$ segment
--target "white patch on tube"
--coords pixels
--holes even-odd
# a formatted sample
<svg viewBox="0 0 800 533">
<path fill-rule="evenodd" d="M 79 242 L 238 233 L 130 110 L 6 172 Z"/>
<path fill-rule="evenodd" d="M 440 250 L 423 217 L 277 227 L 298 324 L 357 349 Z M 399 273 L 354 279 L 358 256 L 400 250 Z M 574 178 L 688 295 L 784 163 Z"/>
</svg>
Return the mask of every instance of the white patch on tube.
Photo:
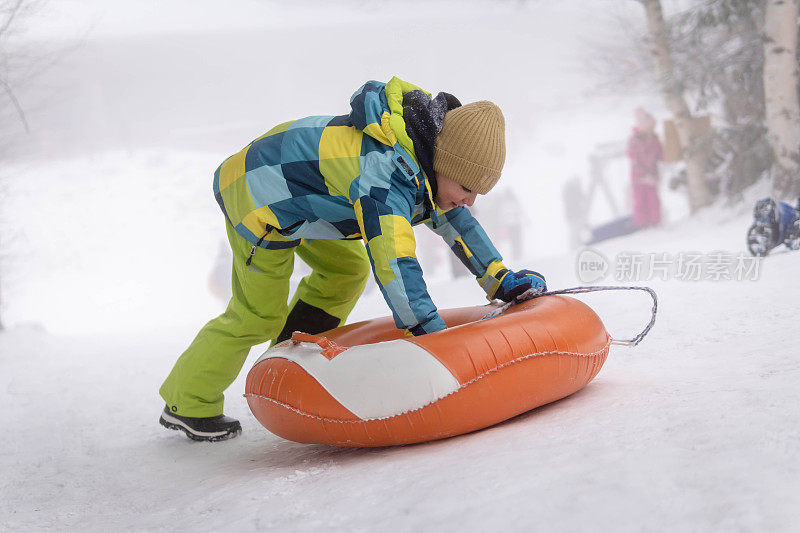
<svg viewBox="0 0 800 533">
<path fill-rule="evenodd" d="M 446 396 L 457 390 L 461 385 L 447 368 L 427 351 L 413 343 L 403 340 L 395 340 L 373 344 L 353 346 L 330 360 L 321 354 L 322 349 L 314 343 L 304 342 L 298 344 L 290 343 L 274 347 L 263 354 L 256 363 L 272 358 L 282 358 L 295 362 L 319 382 L 334 398 L 355 415 L 364 420 L 389 417 L 420 408 Z"/>
</svg>

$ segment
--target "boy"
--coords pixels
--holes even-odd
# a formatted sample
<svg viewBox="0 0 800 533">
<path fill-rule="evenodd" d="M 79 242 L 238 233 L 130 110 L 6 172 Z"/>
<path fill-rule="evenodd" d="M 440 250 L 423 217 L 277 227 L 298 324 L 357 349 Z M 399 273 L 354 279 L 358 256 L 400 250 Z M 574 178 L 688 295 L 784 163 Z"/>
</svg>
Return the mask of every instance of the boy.
<svg viewBox="0 0 800 533">
<path fill-rule="evenodd" d="M 369 81 L 352 96 L 350 115 L 309 117 L 280 124 L 222 163 L 214 175 L 214 194 L 225 216 L 228 237 L 233 251 L 232 298 L 225 312 L 205 325 L 159 389 L 166 405 L 159 422 L 167 428 L 183 430 L 191 439 L 213 441 L 234 437 L 242 430 L 238 421 L 223 415 L 223 392 L 238 375 L 252 346 L 270 340 L 273 344 L 290 338 L 293 330 L 316 334 L 343 324 L 363 290 L 371 270 L 398 326 L 411 336 L 432 333 L 446 328 L 428 294 L 415 253 L 413 226 L 423 222 L 441 237 L 476 278 L 489 297 L 511 301 L 531 287 L 545 289 L 545 280 L 537 272 L 508 270 L 482 228 L 464 206 L 471 206 L 479 194 L 486 194 L 498 181 L 505 159 L 504 117 L 497 106 L 485 101 L 462 106 L 454 96 L 442 92 L 434 98 L 414 85 L 394 78 L 387 83 Z M 288 307 L 289 282 L 295 253 L 314 270 L 300 282 Z"/>
</svg>

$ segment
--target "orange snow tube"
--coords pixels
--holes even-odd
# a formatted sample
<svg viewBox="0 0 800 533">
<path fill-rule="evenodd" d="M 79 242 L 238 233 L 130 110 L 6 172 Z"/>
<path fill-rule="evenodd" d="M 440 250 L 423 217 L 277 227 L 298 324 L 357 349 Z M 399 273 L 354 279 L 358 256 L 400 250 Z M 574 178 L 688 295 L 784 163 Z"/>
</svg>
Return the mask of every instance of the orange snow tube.
<svg viewBox="0 0 800 533">
<path fill-rule="evenodd" d="M 334 329 L 317 336 L 295 333 L 292 339 L 274 346 L 260 357 L 248 374 L 245 396 L 255 417 L 270 431 L 291 441 L 348 446 L 388 446 L 436 440 L 485 428 L 580 390 L 596 376 L 608 356 L 611 339 L 599 317 L 585 304 L 567 296 L 545 296 L 514 305 L 497 316 L 498 304 L 440 311 L 448 330 L 407 339 L 390 318 L 375 319 Z"/>
</svg>

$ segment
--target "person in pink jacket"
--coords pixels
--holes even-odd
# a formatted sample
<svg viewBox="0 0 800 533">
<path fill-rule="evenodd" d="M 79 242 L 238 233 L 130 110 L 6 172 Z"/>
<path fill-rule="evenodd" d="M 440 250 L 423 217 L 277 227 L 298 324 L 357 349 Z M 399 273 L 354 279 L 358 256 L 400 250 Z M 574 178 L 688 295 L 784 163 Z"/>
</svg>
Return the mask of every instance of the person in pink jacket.
<svg viewBox="0 0 800 533">
<path fill-rule="evenodd" d="M 627 143 L 627 154 L 631 163 L 631 178 L 633 202 L 633 225 L 638 228 L 659 224 L 661 219 L 661 209 L 658 191 L 659 177 L 658 161 L 664 160 L 662 146 L 654 130 L 656 122 L 652 116 L 641 108 L 636 108 L 635 113 L 635 123 L 632 134 Z"/>
</svg>

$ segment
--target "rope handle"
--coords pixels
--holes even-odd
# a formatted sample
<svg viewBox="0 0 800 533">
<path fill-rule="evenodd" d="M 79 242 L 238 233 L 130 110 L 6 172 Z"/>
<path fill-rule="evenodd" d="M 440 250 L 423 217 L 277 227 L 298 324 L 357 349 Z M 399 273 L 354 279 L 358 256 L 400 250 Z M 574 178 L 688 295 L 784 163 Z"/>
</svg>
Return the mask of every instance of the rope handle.
<svg viewBox="0 0 800 533">
<path fill-rule="evenodd" d="M 326 337 L 305 333 L 298 331 L 293 331 L 291 338 L 292 343 L 296 345 L 302 342 L 308 342 L 317 344 L 322 350 L 321 354 L 325 357 L 330 360 L 332 359 L 347 349 L 347 347 L 340 346 Z"/>
<path fill-rule="evenodd" d="M 647 292 L 653 300 L 651 319 L 643 331 L 631 339 L 612 339 L 612 344 L 632 347 L 638 345 L 651 330 L 656 320 L 658 302 L 656 292 L 649 287 L 641 286 L 587 286 L 563 289 L 552 291 L 542 292 L 538 289 L 530 289 L 511 302 L 505 304 L 481 319 L 487 319 L 499 316 L 510 307 L 528 300 L 537 298 L 542 296 L 564 294 L 578 294 L 610 290 L 638 290 Z M 338 345 L 326 337 L 296 331 L 292 333 L 291 340 L 295 345 L 304 342 L 316 343 L 322 349 L 322 355 L 330 360 L 349 348 Z"/>
<path fill-rule="evenodd" d="M 500 307 L 495 311 L 484 317 L 484 319 L 492 318 L 500 315 L 511 306 L 525 301 L 543 296 L 562 294 L 577 294 L 610 290 L 639 290 L 647 292 L 653 300 L 653 306 L 651 312 L 651 319 L 643 331 L 631 339 L 612 339 L 612 344 L 622 345 L 632 347 L 638 345 L 649 332 L 655 323 L 658 305 L 657 296 L 654 290 L 649 287 L 643 286 L 587 286 L 585 287 L 577 287 L 544 292 L 539 292 L 540 289 L 530 289 L 521 295 L 514 301 L 507 303 Z"/>
</svg>

